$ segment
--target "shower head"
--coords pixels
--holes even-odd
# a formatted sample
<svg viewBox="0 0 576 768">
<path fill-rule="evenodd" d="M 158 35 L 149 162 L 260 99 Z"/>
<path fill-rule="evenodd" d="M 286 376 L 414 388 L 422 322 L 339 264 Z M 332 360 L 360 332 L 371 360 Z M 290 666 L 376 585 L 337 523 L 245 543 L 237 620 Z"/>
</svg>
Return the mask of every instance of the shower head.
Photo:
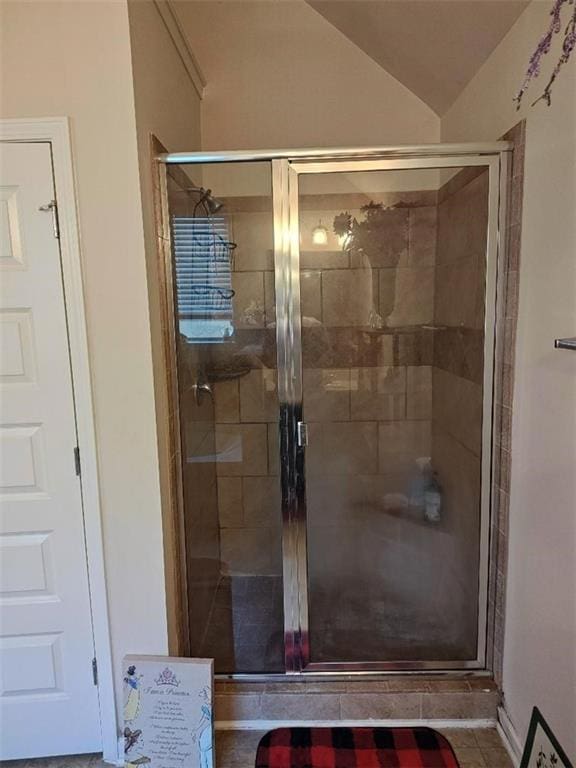
<svg viewBox="0 0 576 768">
<path fill-rule="evenodd" d="M 197 205 L 203 204 L 210 215 L 214 215 L 216 213 L 223 207 L 224 203 L 213 197 L 210 189 L 206 189 L 202 187 L 190 187 L 187 191 L 196 193 L 200 195 Z"/>
</svg>

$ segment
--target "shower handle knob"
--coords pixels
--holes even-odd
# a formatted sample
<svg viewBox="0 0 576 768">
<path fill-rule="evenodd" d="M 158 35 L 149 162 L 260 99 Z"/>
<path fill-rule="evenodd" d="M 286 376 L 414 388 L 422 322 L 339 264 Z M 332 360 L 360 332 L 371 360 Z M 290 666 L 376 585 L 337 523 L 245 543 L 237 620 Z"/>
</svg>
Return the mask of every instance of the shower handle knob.
<svg viewBox="0 0 576 768">
<path fill-rule="evenodd" d="M 212 397 L 212 391 L 211 387 L 209 383 L 196 383 L 192 385 L 192 389 L 194 393 L 195 400 L 197 405 L 201 406 L 203 399 L 203 392 L 211 397 Z"/>
</svg>

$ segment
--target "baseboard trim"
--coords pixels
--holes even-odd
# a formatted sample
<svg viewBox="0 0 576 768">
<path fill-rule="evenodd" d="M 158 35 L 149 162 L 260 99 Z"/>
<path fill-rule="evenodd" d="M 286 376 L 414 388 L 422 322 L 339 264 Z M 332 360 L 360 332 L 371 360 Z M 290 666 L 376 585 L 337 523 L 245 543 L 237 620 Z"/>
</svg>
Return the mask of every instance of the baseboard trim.
<svg viewBox="0 0 576 768">
<path fill-rule="evenodd" d="M 425 726 L 448 729 L 465 728 L 493 728 L 496 724 L 496 719 L 473 719 L 469 720 L 457 719 L 450 720 L 418 719 L 405 720 L 397 719 L 368 719 L 364 720 L 251 720 L 215 721 L 215 730 L 269 730 L 281 727 L 409 727 Z"/>
<path fill-rule="evenodd" d="M 498 709 L 498 721 L 496 725 L 499 734 L 510 756 L 515 768 L 519 768 L 523 750 L 522 743 L 510 718 L 504 707 L 500 706 Z"/>
</svg>

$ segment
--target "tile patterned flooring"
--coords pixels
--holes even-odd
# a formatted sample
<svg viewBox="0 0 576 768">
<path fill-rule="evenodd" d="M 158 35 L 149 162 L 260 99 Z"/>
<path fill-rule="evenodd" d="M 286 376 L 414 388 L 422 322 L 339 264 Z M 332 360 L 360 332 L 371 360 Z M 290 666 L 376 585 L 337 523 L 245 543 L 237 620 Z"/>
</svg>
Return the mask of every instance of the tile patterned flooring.
<svg viewBox="0 0 576 768">
<path fill-rule="evenodd" d="M 439 729 L 450 741 L 458 758 L 461 768 L 514 768 L 512 763 L 496 729 L 463 729 Z M 264 731 L 229 731 L 216 732 L 216 768 L 253 768 L 257 745 Z M 8 761 L 2 763 L 3 768 L 106 768 L 107 764 L 102 762 L 100 755 L 84 755 L 32 760 Z"/>
</svg>

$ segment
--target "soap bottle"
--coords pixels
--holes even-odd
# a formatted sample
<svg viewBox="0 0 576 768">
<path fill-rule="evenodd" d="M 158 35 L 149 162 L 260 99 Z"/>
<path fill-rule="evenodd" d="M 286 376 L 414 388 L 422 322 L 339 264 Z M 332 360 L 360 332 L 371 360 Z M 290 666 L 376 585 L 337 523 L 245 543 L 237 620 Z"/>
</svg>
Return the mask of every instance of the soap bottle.
<svg viewBox="0 0 576 768">
<path fill-rule="evenodd" d="M 415 460 L 415 467 L 412 473 L 410 485 L 410 506 L 417 508 L 423 508 L 425 504 L 425 493 L 430 484 L 432 472 L 431 457 L 420 457 Z"/>
<path fill-rule="evenodd" d="M 441 506 L 442 502 L 441 493 L 441 488 L 438 481 L 438 477 L 436 472 L 432 472 L 430 476 L 429 482 L 424 494 L 424 515 L 426 520 L 436 523 L 440 521 L 441 517 Z"/>
</svg>

